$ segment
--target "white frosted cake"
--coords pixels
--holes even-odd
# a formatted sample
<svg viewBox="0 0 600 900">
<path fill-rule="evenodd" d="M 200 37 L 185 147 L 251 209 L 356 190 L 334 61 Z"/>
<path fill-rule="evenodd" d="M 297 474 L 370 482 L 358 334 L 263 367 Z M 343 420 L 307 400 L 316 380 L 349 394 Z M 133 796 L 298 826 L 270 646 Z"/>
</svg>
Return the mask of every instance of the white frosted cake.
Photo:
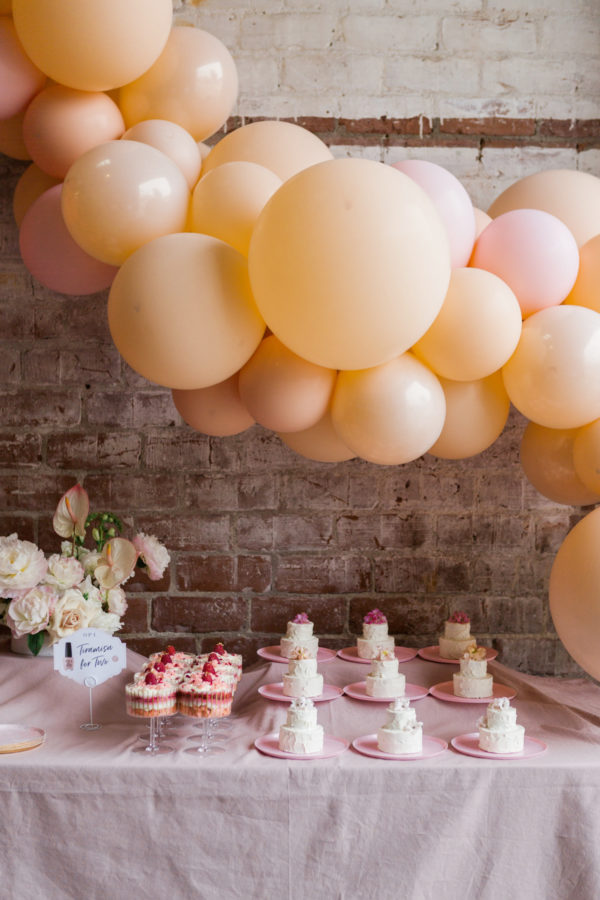
<svg viewBox="0 0 600 900">
<path fill-rule="evenodd" d="M 487 707 L 486 716 L 481 718 L 478 723 L 479 731 L 479 746 L 482 750 L 493 753 L 511 753 L 523 750 L 525 733 L 524 727 L 516 722 L 517 715 L 515 708 L 511 707 L 507 697 L 495 698 Z"/>
<path fill-rule="evenodd" d="M 398 661 L 393 651 L 380 650 L 376 656 L 372 659 L 370 672 L 366 677 L 366 695 L 377 698 L 391 698 L 403 696 L 405 691 L 405 676 L 398 671 Z"/>
<path fill-rule="evenodd" d="M 317 672 L 317 661 L 315 657 L 310 657 L 305 649 L 297 648 L 292 651 L 292 656 L 289 660 L 288 667 L 288 673 L 283 675 L 283 694 L 290 697 L 316 697 L 323 693 L 323 676 Z"/>
<path fill-rule="evenodd" d="M 460 659 L 467 650 L 476 646 L 476 640 L 470 635 L 470 619 L 464 612 L 456 612 L 451 615 L 449 619 L 445 622 L 444 630 L 444 634 L 439 637 L 439 651 L 441 657 L 451 659 Z"/>
<path fill-rule="evenodd" d="M 380 727 L 377 733 L 377 746 L 383 752 L 397 755 L 418 753 L 422 752 L 422 723 L 417 721 L 414 708 L 410 707 L 408 698 L 402 697 L 394 700 L 387 708 L 387 722 Z"/>
<path fill-rule="evenodd" d="M 308 655 L 316 658 L 318 650 L 318 638 L 313 635 L 313 622 L 310 621 L 306 613 L 299 613 L 292 620 L 287 623 L 286 635 L 280 639 L 280 652 L 283 657 L 287 659 L 291 658 L 294 650 L 301 649 L 306 650 Z"/>
<path fill-rule="evenodd" d="M 307 754 L 316 753 L 322 750 L 324 741 L 323 727 L 317 723 L 317 712 L 312 700 L 305 697 L 293 699 L 288 709 L 286 723 L 280 726 L 279 737 L 279 748 L 283 751 L 296 754 Z"/>
<path fill-rule="evenodd" d="M 453 675 L 453 689 L 456 696 L 467 698 L 485 698 L 493 696 L 493 676 L 487 672 L 486 648 L 482 647 L 475 647 L 464 653 L 460 663 L 460 672 Z"/>
<path fill-rule="evenodd" d="M 374 609 L 365 615 L 363 619 L 363 632 L 362 637 L 357 637 L 357 654 L 359 658 L 366 659 L 371 659 L 375 658 L 380 650 L 386 650 L 393 653 L 395 644 L 393 637 L 389 636 L 387 619 L 383 613 L 378 609 Z"/>
</svg>

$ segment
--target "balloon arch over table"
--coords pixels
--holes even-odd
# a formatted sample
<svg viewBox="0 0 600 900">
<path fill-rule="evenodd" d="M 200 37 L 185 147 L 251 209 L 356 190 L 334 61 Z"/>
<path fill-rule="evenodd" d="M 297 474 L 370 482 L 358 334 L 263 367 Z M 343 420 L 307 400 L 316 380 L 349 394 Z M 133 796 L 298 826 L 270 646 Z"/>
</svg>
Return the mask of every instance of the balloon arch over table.
<svg viewBox="0 0 600 900">
<path fill-rule="evenodd" d="M 216 437 L 237 434 L 257 422 L 277 433 L 297 454 L 329 463 L 357 457 L 385 466 L 410 462 L 425 453 L 448 459 L 468 458 L 488 448 L 503 431 L 511 402 L 529 421 L 520 446 L 523 471 L 538 491 L 558 503 L 584 505 L 600 501 L 600 178 L 574 170 L 543 171 L 518 180 L 494 200 L 487 213 L 474 208 L 464 186 L 447 169 L 420 159 L 386 165 L 362 159 L 334 159 L 324 142 L 296 124 L 267 120 L 240 127 L 209 148 L 204 142 L 224 125 L 237 99 L 237 70 L 230 53 L 217 38 L 198 28 L 173 25 L 171 0 L 79 0 L 75 16 L 71 0 L 0 0 L 0 151 L 31 162 L 17 184 L 13 201 L 22 258 L 32 275 L 51 290 L 80 297 L 109 288 L 108 319 L 113 341 L 128 365 L 149 380 L 171 389 L 177 410 L 191 427 Z M 550 581 L 550 608 L 559 636 L 575 660 L 594 677 L 600 677 L 596 646 L 600 631 L 600 573 L 596 549 L 600 535 L 600 511 L 590 512 L 568 535 L 555 560 Z"/>
</svg>

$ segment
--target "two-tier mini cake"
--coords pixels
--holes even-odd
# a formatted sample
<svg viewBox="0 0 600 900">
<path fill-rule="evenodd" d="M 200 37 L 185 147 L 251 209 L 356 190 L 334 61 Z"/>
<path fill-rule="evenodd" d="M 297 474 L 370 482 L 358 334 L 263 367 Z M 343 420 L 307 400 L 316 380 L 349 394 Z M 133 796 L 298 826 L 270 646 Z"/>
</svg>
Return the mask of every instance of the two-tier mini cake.
<svg viewBox="0 0 600 900">
<path fill-rule="evenodd" d="M 297 754 L 310 754 L 319 752 L 323 749 L 324 741 L 324 734 L 323 727 L 317 723 L 317 710 L 312 700 L 304 697 L 293 699 L 288 708 L 286 722 L 280 726 L 279 737 L 279 749 L 286 752 Z"/>
<path fill-rule="evenodd" d="M 487 673 L 486 647 L 473 647 L 468 651 L 464 653 L 460 661 L 460 672 L 453 674 L 453 688 L 455 696 L 466 698 L 485 698 L 493 696 L 493 676 Z"/>
<path fill-rule="evenodd" d="M 421 753 L 423 744 L 422 737 L 422 723 L 416 720 L 416 711 L 410 706 L 408 698 L 402 697 L 394 700 L 387 708 L 387 722 L 380 727 L 377 733 L 377 743 L 379 751 L 392 754 L 408 754 Z"/>
<path fill-rule="evenodd" d="M 439 637 L 439 651 L 441 657 L 451 659 L 460 659 L 466 651 L 472 647 L 476 646 L 476 640 L 470 634 L 470 618 L 465 612 L 454 612 L 445 623 L 444 630 L 444 634 Z"/>
<path fill-rule="evenodd" d="M 294 650 L 298 649 L 302 649 L 306 650 L 310 657 L 316 658 L 318 650 L 318 638 L 313 635 L 314 622 L 310 621 L 307 614 L 303 612 L 296 615 L 293 620 L 287 622 L 287 626 L 286 635 L 280 638 L 280 653 L 283 658 L 290 659 Z"/>
<path fill-rule="evenodd" d="M 173 715 L 176 711 L 177 693 L 177 687 L 172 681 L 165 679 L 158 673 L 147 671 L 142 679 L 127 684 L 125 688 L 126 696 L 126 710 L 129 715 L 145 717 L 160 717 Z"/>
<path fill-rule="evenodd" d="M 516 709 L 510 706 L 510 701 L 505 696 L 493 700 L 487 707 L 486 716 L 481 718 L 478 722 L 479 732 L 479 746 L 482 750 L 493 753 L 508 753 L 521 751 L 524 747 L 525 729 L 516 722 L 517 716 Z"/>
<path fill-rule="evenodd" d="M 317 697 L 323 693 L 323 676 L 317 672 L 317 659 L 310 656 L 304 648 L 297 648 L 292 651 L 292 656 L 289 660 L 288 667 L 288 673 L 283 675 L 283 695 L 291 697 Z"/>
<path fill-rule="evenodd" d="M 366 614 L 363 619 L 363 632 L 362 637 L 357 637 L 357 654 L 360 659 L 374 659 L 380 650 L 390 651 L 393 655 L 395 643 L 394 638 L 388 635 L 388 624 L 387 619 L 383 613 L 378 609 L 374 609 Z"/>
<path fill-rule="evenodd" d="M 405 676 L 399 672 L 399 663 L 393 651 L 385 650 L 380 650 L 376 656 L 372 659 L 370 672 L 366 677 L 366 695 L 376 698 L 391 698 L 403 696 L 405 691 Z"/>
</svg>

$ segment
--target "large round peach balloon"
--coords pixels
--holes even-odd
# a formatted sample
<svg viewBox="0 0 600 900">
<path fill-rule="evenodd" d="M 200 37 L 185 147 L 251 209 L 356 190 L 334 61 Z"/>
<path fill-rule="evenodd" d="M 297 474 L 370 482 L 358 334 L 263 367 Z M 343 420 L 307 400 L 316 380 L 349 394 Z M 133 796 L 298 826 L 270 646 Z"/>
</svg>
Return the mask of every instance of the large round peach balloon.
<svg viewBox="0 0 600 900">
<path fill-rule="evenodd" d="M 123 118 L 115 102 L 106 93 L 81 91 L 57 84 L 53 84 L 41 91 L 28 106 L 23 123 L 23 134 L 25 143 L 34 162 L 44 171 L 57 178 L 63 179 L 71 165 L 86 151 L 100 144 L 120 137 L 124 130 Z"/>
<path fill-rule="evenodd" d="M 251 294 L 245 258 L 227 245 L 211 237 L 195 234 L 174 234 L 158 238 L 135 252 L 121 267 L 111 288 L 108 304 L 108 317 L 111 334 L 119 352 L 134 370 L 149 380 L 170 388 L 188 390 L 206 387 L 224 381 L 239 370 L 255 351 L 264 333 L 264 325 Z"/>
<path fill-rule="evenodd" d="M 600 496 L 600 418 L 588 425 L 576 430 L 573 442 L 573 462 L 576 473 L 587 488 Z"/>
<path fill-rule="evenodd" d="M 186 130 L 176 123 L 158 119 L 142 121 L 128 129 L 123 136 L 124 139 L 142 142 L 153 146 L 170 158 L 178 165 L 185 177 L 190 191 L 194 188 L 199 176 L 202 162 L 201 152 L 198 144 Z"/>
<path fill-rule="evenodd" d="M 588 513 L 569 533 L 559 549 L 551 569 L 549 587 L 549 600 L 551 616 L 558 636 L 573 659 L 594 679 L 600 679 L 600 657 L 598 650 L 600 639 L 600 557 L 598 550 L 600 543 L 600 507 Z"/>
<path fill-rule="evenodd" d="M 249 361 L 244 365 L 239 374 L 239 389 L 242 402 L 256 421 L 263 426 L 275 431 L 287 432 L 302 431 L 316 424 L 324 415 L 328 407 L 336 377 L 336 371 L 314 364 L 296 355 L 286 347 L 272 334 L 265 338 Z"/>
<path fill-rule="evenodd" d="M 190 230 L 211 235 L 228 243 L 244 255 L 248 255 L 250 240 L 255 223 L 266 203 L 282 183 L 281 179 L 270 170 L 257 164 L 244 161 L 239 161 L 224 164 L 209 172 L 200 179 L 193 192 L 190 210 Z"/>
<path fill-rule="evenodd" d="M 172 0 L 78 0 L 74 3 L 70 0 L 13 0 L 13 16 L 17 32 L 27 54 L 35 64 L 53 80 L 67 86 L 86 91 L 103 91 L 117 87 L 135 79 L 149 68 L 160 54 L 168 38 L 172 21 Z"/>
<path fill-rule="evenodd" d="M 241 401 L 238 386 L 238 374 L 236 373 L 229 378 L 212 386 L 195 390 L 172 390 L 174 405 L 186 423 L 196 430 L 212 436 L 223 437 L 234 435 L 243 432 L 253 425 L 255 421 Z"/>
<path fill-rule="evenodd" d="M 520 459 L 525 476 L 538 492 L 554 502 L 569 505 L 586 505 L 600 501 L 600 495 L 586 487 L 576 472 L 574 465 L 574 442 L 579 429 L 551 429 L 529 422 L 523 434 L 520 450 Z"/>
<path fill-rule="evenodd" d="M 395 162 L 391 165 L 412 178 L 428 195 L 434 204 L 446 228 L 450 249 L 452 268 L 467 266 L 475 239 L 475 216 L 470 198 L 465 188 L 451 172 L 441 166 L 425 160 L 413 159 Z"/>
<path fill-rule="evenodd" d="M 415 354 L 439 375 L 456 381 L 474 381 L 485 377 L 501 368 L 514 352 L 520 337 L 522 324 L 520 307 L 514 294 L 505 282 L 491 273 L 476 268 L 459 268 L 452 270 L 448 291 L 438 316 L 425 334 L 413 347 Z"/>
<path fill-rule="evenodd" d="M 23 123 L 25 112 L 23 111 L 9 118 L 0 120 L 0 152 L 12 158 L 22 160 L 30 160 L 31 158 L 23 138 Z"/>
<path fill-rule="evenodd" d="M 600 178 L 578 170 L 548 170 L 523 177 L 508 188 L 492 203 L 487 213 L 493 218 L 514 209 L 535 209 L 542 210 L 555 216 L 567 226 L 580 246 L 600 232 Z"/>
<path fill-rule="evenodd" d="M 7 16 L 0 16 L 0 119 L 7 119 L 23 111 L 39 91 L 43 88 L 46 81 L 46 75 L 34 64 L 25 51 L 18 36 L 11 18 Z"/>
<path fill-rule="evenodd" d="M 402 353 L 424 334 L 441 308 L 450 278 L 449 250 L 444 227 L 428 196 L 408 177 L 387 165 L 363 159 L 338 159 L 310 166 L 283 184 L 267 203 L 255 226 L 248 259 L 251 282 L 258 307 L 273 333 L 295 353 L 319 365 L 341 369 L 358 369 L 376 366 Z"/>
<path fill-rule="evenodd" d="M 288 433 L 279 432 L 279 437 L 286 446 L 305 458 L 322 462 L 339 462 L 352 459 L 355 455 L 342 441 L 334 428 L 331 419 L 331 413 L 329 408 L 323 417 L 315 425 L 303 431 Z"/>
<path fill-rule="evenodd" d="M 444 392 L 437 377 L 410 353 L 406 353 L 380 366 L 358 371 L 339 372 L 331 406 L 332 422 L 342 442 L 357 455 L 369 461 L 385 465 L 402 464 L 418 458 L 436 442 L 443 428 L 445 413 Z"/>
<path fill-rule="evenodd" d="M 600 416 L 600 313 L 581 307 L 560 305 L 535 313 L 524 322 L 521 337 L 515 353 L 503 368 L 504 383 L 511 401 L 526 418 L 549 428 L 575 428 L 589 423 Z"/>
<path fill-rule="evenodd" d="M 117 272 L 116 268 L 103 263 L 85 253 L 73 239 L 65 226 L 61 211 L 61 200 L 62 184 L 57 184 L 40 195 L 30 206 L 24 216 L 19 233 L 20 252 L 25 266 L 33 276 L 50 290 L 72 295 L 85 295 L 103 290 L 111 284 Z"/>
<path fill-rule="evenodd" d="M 567 304 L 583 306 L 600 312 L 600 233 L 585 243 L 579 250 L 580 262 L 577 278 L 570 293 L 563 303 Z"/>
<path fill-rule="evenodd" d="M 177 123 L 190 133 L 196 141 L 201 141 L 213 134 L 225 123 L 237 99 L 238 82 L 236 65 L 228 50 L 218 38 L 201 29 L 183 26 L 174 26 L 163 51 L 153 64 L 140 77 L 120 89 L 119 104 L 128 127 L 146 119 L 163 119 Z"/>
<path fill-rule="evenodd" d="M 503 431 L 509 414 L 510 402 L 504 387 L 501 374 L 497 372 L 482 379 L 468 382 L 464 381 L 459 382 L 440 378 L 446 401 L 446 417 L 440 436 L 428 451 L 432 455 L 447 459 L 461 459 L 470 457 L 482 452 L 494 443 Z"/>
<path fill-rule="evenodd" d="M 237 161 L 253 162 L 273 171 L 283 182 L 309 166 L 332 159 L 332 153 L 323 141 L 306 129 L 293 123 L 271 120 L 266 120 L 248 124 L 228 133 L 215 144 L 203 163 L 203 174 L 225 163 Z"/>
<path fill-rule="evenodd" d="M 20 227 L 25 214 L 33 202 L 43 193 L 61 181 L 56 179 L 44 172 L 32 162 L 23 173 L 17 182 L 13 196 L 13 212 L 17 226 Z"/>
<path fill-rule="evenodd" d="M 134 141 L 118 140 L 102 144 L 86 152 L 70 168 L 65 179 L 62 200 L 65 221 L 73 237 L 87 253 L 109 264 L 119 265 L 138 248 L 157 237 L 184 230 L 187 216 L 189 192 L 184 175 L 174 162 L 154 147 Z"/>
</svg>

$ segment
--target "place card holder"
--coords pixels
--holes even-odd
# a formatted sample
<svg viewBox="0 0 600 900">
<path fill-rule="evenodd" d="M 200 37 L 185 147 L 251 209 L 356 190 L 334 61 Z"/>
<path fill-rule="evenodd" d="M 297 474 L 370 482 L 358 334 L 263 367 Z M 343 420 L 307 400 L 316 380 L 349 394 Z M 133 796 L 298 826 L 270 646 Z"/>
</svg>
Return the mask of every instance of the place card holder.
<svg viewBox="0 0 600 900">
<path fill-rule="evenodd" d="M 100 629 L 86 628 L 75 632 L 54 644 L 54 670 L 89 689 L 89 722 L 81 723 L 80 728 L 86 731 L 94 731 L 100 728 L 101 724 L 93 722 L 93 688 L 120 673 L 126 664 L 126 645 L 118 638 Z"/>
</svg>

